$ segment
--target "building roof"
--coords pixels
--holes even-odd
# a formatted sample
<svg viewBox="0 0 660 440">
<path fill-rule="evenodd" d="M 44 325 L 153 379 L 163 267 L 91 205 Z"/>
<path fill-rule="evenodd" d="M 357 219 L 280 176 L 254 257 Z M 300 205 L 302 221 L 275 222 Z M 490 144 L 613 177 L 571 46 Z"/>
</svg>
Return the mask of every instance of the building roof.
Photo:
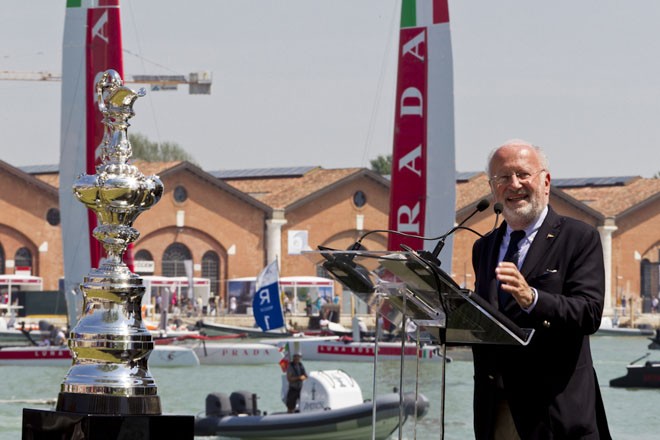
<svg viewBox="0 0 660 440">
<path fill-rule="evenodd" d="M 166 177 L 181 172 L 186 172 L 191 173 L 198 178 L 244 202 L 265 212 L 272 212 L 271 207 L 248 194 L 237 189 L 220 179 L 214 177 L 197 166 L 187 161 L 180 161 L 176 162 L 166 162 L 156 163 L 136 162 L 135 165 L 145 174 L 149 173 Z"/>
<path fill-rule="evenodd" d="M 595 185 L 562 187 L 561 189 L 576 199 L 607 217 L 617 217 L 628 213 L 632 210 L 660 197 L 660 179 L 635 177 L 633 178 L 627 178 L 621 183 L 622 179 L 618 179 L 616 183 Z"/>
<path fill-rule="evenodd" d="M 55 164 L 48 164 L 46 165 L 34 165 L 18 167 L 17 168 L 27 174 L 29 174 L 35 178 L 57 189 L 59 188 L 59 165 Z"/>
<path fill-rule="evenodd" d="M 34 185 L 42 191 L 50 196 L 57 198 L 58 196 L 58 192 L 56 187 L 49 183 L 37 178 L 34 176 L 1 160 L 0 161 L 0 171 L 10 174 L 16 178 L 24 181 L 29 184 Z"/>
<path fill-rule="evenodd" d="M 491 192 L 488 182 L 488 178 L 485 172 L 472 172 L 468 173 L 457 173 L 456 200 L 456 211 L 460 211 L 476 203 L 483 198 L 491 199 Z"/>
<path fill-rule="evenodd" d="M 275 209 L 284 209 L 316 193 L 334 185 L 347 178 L 357 174 L 363 173 L 366 169 L 360 168 L 324 169 L 318 167 L 312 169 L 301 175 L 293 175 L 286 177 L 254 178 L 250 179 L 243 178 L 223 179 L 230 185 L 241 191 L 250 195 Z"/>
</svg>

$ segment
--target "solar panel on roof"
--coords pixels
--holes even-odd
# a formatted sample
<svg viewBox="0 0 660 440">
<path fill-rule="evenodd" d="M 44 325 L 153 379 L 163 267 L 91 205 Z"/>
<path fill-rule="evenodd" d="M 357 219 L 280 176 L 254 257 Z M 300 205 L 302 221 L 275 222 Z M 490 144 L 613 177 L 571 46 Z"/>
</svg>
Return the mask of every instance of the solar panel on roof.
<svg viewBox="0 0 660 440">
<path fill-rule="evenodd" d="M 17 168 L 28 174 L 38 174 L 55 173 L 59 173 L 59 164 L 47 164 L 45 165 L 31 165 L 19 167 Z"/>
<path fill-rule="evenodd" d="M 222 170 L 209 172 L 212 176 L 221 179 L 261 178 L 272 177 L 299 177 L 316 168 L 316 166 L 303 166 L 299 167 L 264 168 L 250 169 Z"/>
<path fill-rule="evenodd" d="M 632 180 L 638 178 L 635 176 L 617 176 L 613 177 L 600 177 L 578 178 L 568 178 L 552 179 L 552 185 L 556 187 L 572 187 L 605 186 L 624 186 Z"/>
<path fill-rule="evenodd" d="M 471 179 L 481 173 L 480 171 L 476 171 L 460 172 L 456 171 L 456 181 L 459 182 L 469 181 Z"/>
</svg>

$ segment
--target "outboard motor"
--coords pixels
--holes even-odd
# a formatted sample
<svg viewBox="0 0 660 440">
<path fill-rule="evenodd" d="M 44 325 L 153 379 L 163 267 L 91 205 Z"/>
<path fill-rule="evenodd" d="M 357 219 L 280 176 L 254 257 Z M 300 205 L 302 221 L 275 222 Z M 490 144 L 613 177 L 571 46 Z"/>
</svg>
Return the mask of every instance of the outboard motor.
<svg viewBox="0 0 660 440">
<path fill-rule="evenodd" d="M 205 403 L 205 413 L 207 417 L 221 417 L 231 415 L 232 411 L 229 397 L 224 393 L 217 392 L 219 393 L 211 393 L 207 395 Z"/>
<path fill-rule="evenodd" d="M 231 393 L 230 398 L 231 406 L 233 414 L 260 415 L 260 411 L 257 408 L 257 395 L 253 393 L 246 391 L 236 391 Z"/>
</svg>

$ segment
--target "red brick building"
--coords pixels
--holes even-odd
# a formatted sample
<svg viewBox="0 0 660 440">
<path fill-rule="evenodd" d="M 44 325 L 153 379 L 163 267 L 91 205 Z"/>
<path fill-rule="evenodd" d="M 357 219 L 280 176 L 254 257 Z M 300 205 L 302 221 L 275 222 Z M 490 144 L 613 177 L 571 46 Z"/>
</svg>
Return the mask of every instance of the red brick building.
<svg viewBox="0 0 660 440">
<path fill-rule="evenodd" d="M 181 259 L 193 259 L 195 275 L 211 278 L 213 292 L 224 297 L 226 279 L 254 276 L 275 257 L 280 260 L 282 276 L 317 275 L 317 268 L 311 260 L 299 255 L 300 251 L 321 245 L 340 249 L 347 248 L 366 231 L 387 228 L 390 181 L 369 170 L 360 168 L 330 169 L 311 167 L 206 172 L 187 162 L 157 163 L 137 162 L 137 166 L 144 175 L 158 174 L 166 187 L 161 201 L 138 218 L 134 226 L 142 233 L 133 250 L 144 274 L 182 275 Z M 608 275 L 609 309 L 624 296 L 635 298 L 658 294 L 660 245 L 660 179 L 627 178 L 601 179 L 559 179 L 553 181 L 550 202 L 558 212 L 578 218 L 598 228 L 603 242 Z M 44 289 L 55 290 L 63 270 L 57 193 L 58 179 L 56 167 L 25 167 L 25 172 L 0 161 L 0 180 L 3 190 L 0 196 L 0 273 L 15 273 L 15 267 L 28 265 L 32 273 L 44 278 Z M 491 197 L 485 173 L 459 173 L 457 177 L 457 222 L 467 217 L 481 199 Z M 472 289 L 474 282 L 470 253 L 476 235 L 460 229 L 455 235 L 452 262 L 452 274 L 458 283 Z M 466 225 L 482 234 L 495 226 L 495 213 L 489 209 L 474 216 Z M 370 234 L 363 243 L 369 250 L 385 249 L 386 234 Z"/>
</svg>

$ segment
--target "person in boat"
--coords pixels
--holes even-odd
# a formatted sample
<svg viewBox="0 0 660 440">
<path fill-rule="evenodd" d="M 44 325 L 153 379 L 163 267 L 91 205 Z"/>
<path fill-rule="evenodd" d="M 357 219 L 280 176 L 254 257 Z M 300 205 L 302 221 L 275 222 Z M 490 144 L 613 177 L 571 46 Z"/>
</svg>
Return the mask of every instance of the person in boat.
<svg viewBox="0 0 660 440">
<path fill-rule="evenodd" d="M 66 338 L 63 330 L 51 324 L 48 327 L 48 334 L 39 345 L 50 346 L 60 346 L 66 344 Z"/>
<path fill-rule="evenodd" d="M 287 412 L 290 413 L 294 413 L 299 399 L 303 383 L 307 378 L 306 372 L 304 366 L 301 361 L 302 357 L 302 353 L 298 352 L 294 354 L 293 359 L 287 368 L 287 380 L 289 384 L 286 400 Z"/>
<path fill-rule="evenodd" d="M 600 324 L 604 305 L 605 276 L 602 247 L 598 231 L 593 227 L 575 219 L 557 214 L 549 205 L 550 184 L 551 180 L 547 158 L 541 149 L 525 141 L 513 140 L 495 149 L 490 155 L 487 170 L 494 202 L 502 204 L 504 221 L 500 227 L 474 243 L 472 257 L 476 280 L 475 292 L 488 301 L 521 328 L 534 328 L 535 332 L 528 346 L 473 345 L 474 371 L 474 430 L 476 439 L 611 439 L 590 349 L 589 335 L 595 333 Z"/>
</svg>

